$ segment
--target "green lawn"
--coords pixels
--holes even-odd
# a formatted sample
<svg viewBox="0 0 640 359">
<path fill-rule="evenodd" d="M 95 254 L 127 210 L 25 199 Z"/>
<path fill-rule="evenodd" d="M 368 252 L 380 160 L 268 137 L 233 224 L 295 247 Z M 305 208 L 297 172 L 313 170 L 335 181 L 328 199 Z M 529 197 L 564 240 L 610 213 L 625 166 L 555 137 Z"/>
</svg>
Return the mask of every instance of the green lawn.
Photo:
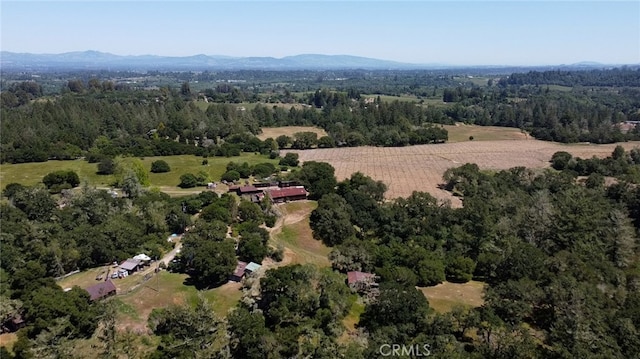
<svg viewBox="0 0 640 359">
<path fill-rule="evenodd" d="M 473 136 L 473 141 L 484 141 L 507 140 L 520 140 L 530 138 L 526 133 L 524 133 L 519 129 L 506 127 L 484 126 L 459 124 L 455 125 L 446 125 L 442 126 L 448 131 L 448 142 L 468 142 L 470 137 Z"/>
<path fill-rule="evenodd" d="M 247 162 L 251 165 L 263 162 L 269 162 L 277 165 L 278 159 L 270 159 L 266 156 L 249 153 L 245 153 L 237 157 L 207 157 L 208 165 L 202 166 L 203 157 L 190 155 L 147 157 L 142 160 L 146 168 L 150 171 L 152 161 L 163 160 L 169 164 L 171 171 L 166 173 L 150 173 L 151 186 L 176 188 L 180 181 L 180 176 L 186 173 L 197 173 L 202 170 L 208 173 L 212 181 L 219 181 L 221 176 L 226 170 L 226 165 L 230 162 Z M 83 160 L 73 160 L 71 161 L 50 161 L 39 163 L 11 164 L 4 164 L 0 166 L 0 186 L 4 188 L 7 184 L 15 182 L 25 185 L 33 185 L 39 183 L 46 174 L 58 170 L 72 170 L 79 174 L 80 179 L 98 187 L 111 185 L 114 180 L 113 176 L 96 175 L 97 164 L 87 162 Z"/>
</svg>

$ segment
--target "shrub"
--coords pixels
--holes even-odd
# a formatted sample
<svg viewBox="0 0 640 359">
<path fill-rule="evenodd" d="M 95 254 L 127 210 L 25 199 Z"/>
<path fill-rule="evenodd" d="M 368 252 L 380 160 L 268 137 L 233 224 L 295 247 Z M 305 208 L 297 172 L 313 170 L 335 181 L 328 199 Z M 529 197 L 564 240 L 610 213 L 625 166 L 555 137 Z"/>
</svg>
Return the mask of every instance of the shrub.
<svg viewBox="0 0 640 359">
<path fill-rule="evenodd" d="M 190 173 L 189 173 L 182 175 L 180 178 L 181 182 L 178 186 L 182 188 L 192 188 L 197 186 L 198 182 L 196 176 Z"/>
<path fill-rule="evenodd" d="M 231 170 L 226 172 L 222 175 L 221 180 L 225 181 L 230 182 L 236 181 L 240 179 L 240 174 L 239 172 L 234 170 Z"/>
<path fill-rule="evenodd" d="M 170 167 L 168 163 L 163 160 L 157 160 L 152 163 L 151 168 L 151 172 L 154 173 L 161 173 L 170 172 Z"/>
<path fill-rule="evenodd" d="M 115 161 L 111 158 L 104 158 L 99 162 L 97 166 L 98 170 L 97 173 L 101 175 L 107 175 L 114 174 L 116 169 L 116 165 Z"/>
<path fill-rule="evenodd" d="M 279 165 L 284 165 L 292 167 L 297 167 L 299 163 L 299 155 L 296 153 L 287 153 L 284 158 L 283 158 L 279 161 Z"/>
</svg>

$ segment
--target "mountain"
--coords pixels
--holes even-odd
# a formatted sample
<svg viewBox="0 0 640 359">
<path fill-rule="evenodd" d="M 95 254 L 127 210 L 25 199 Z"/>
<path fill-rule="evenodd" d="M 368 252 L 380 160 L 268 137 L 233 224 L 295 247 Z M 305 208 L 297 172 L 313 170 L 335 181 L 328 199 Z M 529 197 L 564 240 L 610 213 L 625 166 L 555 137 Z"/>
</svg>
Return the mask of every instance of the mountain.
<svg viewBox="0 0 640 359">
<path fill-rule="evenodd" d="M 239 57 L 198 55 L 182 57 L 171 57 L 151 55 L 131 56 L 122 56 L 96 51 L 72 52 L 57 54 L 41 54 L 19 53 L 0 51 L 0 66 L 5 70 L 67 70 L 90 69 L 133 70 L 215 70 L 253 69 L 276 70 L 315 69 L 407 69 L 424 68 L 424 66 L 355 56 L 307 54 L 281 58 L 265 57 Z"/>
</svg>

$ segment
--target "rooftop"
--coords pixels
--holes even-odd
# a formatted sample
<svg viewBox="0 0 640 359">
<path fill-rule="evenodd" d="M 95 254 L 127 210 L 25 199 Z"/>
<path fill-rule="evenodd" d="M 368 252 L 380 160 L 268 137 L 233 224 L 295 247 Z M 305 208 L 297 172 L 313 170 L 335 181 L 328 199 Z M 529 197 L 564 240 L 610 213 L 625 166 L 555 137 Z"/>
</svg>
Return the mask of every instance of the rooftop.
<svg viewBox="0 0 640 359">
<path fill-rule="evenodd" d="M 303 186 L 297 186 L 295 187 L 290 187 L 278 189 L 271 190 L 269 193 L 272 199 L 276 199 L 288 197 L 308 195 L 308 193 Z"/>
<path fill-rule="evenodd" d="M 108 281 L 101 282 L 86 289 L 86 291 L 89 293 L 91 301 L 99 299 L 108 295 L 111 293 L 116 291 L 116 287 L 111 280 L 106 280 Z"/>
<path fill-rule="evenodd" d="M 261 266 L 262 265 L 252 262 L 250 262 L 250 263 L 246 265 L 246 270 L 248 270 L 252 272 L 254 272 L 260 268 Z"/>
<path fill-rule="evenodd" d="M 120 268 L 123 269 L 131 271 L 132 270 L 136 269 L 137 266 L 140 265 L 141 261 L 138 259 L 132 259 L 130 258 L 128 259 L 120 265 Z"/>
<path fill-rule="evenodd" d="M 238 261 L 237 265 L 233 273 L 233 275 L 237 277 L 242 277 L 244 274 L 246 266 L 247 268 L 247 264 L 246 262 Z"/>
</svg>

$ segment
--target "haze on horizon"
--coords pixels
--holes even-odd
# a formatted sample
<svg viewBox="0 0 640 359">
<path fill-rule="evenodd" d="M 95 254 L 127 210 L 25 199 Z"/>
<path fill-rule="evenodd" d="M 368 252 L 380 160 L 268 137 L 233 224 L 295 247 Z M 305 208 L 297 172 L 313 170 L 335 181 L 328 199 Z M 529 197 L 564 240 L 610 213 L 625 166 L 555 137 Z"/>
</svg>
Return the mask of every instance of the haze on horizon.
<svg viewBox="0 0 640 359">
<path fill-rule="evenodd" d="M 0 14 L 1 50 L 14 52 L 53 53 L 93 50 L 121 55 L 189 56 L 199 54 L 245 57 L 254 56 L 282 57 L 301 54 L 351 55 L 418 64 L 481 65 L 553 65 L 592 61 L 607 64 L 640 64 L 640 1 L 597 2 L 593 1 L 554 2 L 550 1 L 418 1 L 402 2 L 380 1 L 317 2 L 309 1 L 237 1 L 233 2 L 217 1 L 180 2 L 174 1 L 99 2 L 91 1 L 2 1 Z"/>
</svg>

